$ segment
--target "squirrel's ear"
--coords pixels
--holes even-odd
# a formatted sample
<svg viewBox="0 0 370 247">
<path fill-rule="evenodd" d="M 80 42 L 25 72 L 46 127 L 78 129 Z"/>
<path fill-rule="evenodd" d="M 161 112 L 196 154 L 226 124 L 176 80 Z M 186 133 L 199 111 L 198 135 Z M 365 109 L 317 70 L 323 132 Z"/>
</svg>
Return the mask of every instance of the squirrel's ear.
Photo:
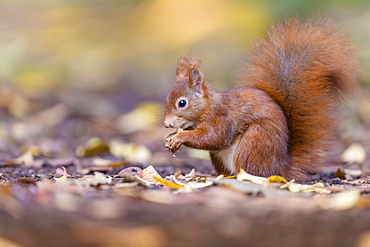
<svg viewBox="0 0 370 247">
<path fill-rule="evenodd" d="M 194 69 L 190 71 L 189 76 L 189 80 L 188 84 L 189 88 L 193 88 L 198 93 L 203 93 L 204 91 L 204 78 L 201 71 L 197 70 L 198 69 Z"/>
<path fill-rule="evenodd" d="M 201 61 L 201 57 L 191 52 L 190 52 L 186 54 L 178 61 L 176 71 L 176 82 L 179 82 L 189 78 L 189 70 L 196 68 L 200 68 Z"/>
</svg>

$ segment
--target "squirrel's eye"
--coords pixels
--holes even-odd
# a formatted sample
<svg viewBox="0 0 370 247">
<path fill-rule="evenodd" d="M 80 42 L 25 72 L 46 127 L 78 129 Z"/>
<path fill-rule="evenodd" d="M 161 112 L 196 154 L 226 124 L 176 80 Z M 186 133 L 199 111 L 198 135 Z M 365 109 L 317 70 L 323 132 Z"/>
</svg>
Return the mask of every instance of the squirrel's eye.
<svg viewBox="0 0 370 247">
<path fill-rule="evenodd" d="M 178 107 L 181 108 L 185 107 L 187 103 L 188 102 L 184 99 L 180 100 L 178 103 Z"/>
</svg>

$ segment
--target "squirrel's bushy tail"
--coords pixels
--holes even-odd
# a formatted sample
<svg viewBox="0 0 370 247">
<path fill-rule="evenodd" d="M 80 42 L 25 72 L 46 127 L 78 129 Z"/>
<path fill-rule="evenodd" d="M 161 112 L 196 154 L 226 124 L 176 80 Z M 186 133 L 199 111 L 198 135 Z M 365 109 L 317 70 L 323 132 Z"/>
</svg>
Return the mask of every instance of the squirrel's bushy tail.
<svg viewBox="0 0 370 247">
<path fill-rule="evenodd" d="M 284 23 L 273 26 L 268 32 L 265 38 L 257 40 L 252 51 L 248 56 L 248 61 L 244 64 L 240 79 L 241 86 L 251 86 L 264 90 L 281 106 L 288 120 L 290 135 L 290 151 L 293 173 L 299 176 L 302 171 L 309 170 L 322 163 L 336 129 L 336 121 L 332 114 L 336 107 L 336 103 L 345 96 L 352 93 L 357 88 L 358 65 L 353 56 L 355 49 L 343 30 L 339 29 L 328 19 L 312 19 L 301 23 L 296 17 L 288 20 Z"/>
</svg>

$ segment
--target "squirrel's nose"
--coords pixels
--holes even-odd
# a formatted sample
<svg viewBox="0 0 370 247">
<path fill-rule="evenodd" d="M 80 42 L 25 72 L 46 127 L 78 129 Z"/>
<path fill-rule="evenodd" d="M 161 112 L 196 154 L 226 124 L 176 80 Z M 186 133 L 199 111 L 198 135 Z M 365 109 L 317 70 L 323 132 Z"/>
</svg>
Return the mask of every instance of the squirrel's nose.
<svg viewBox="0 0 370 247">
<path fill-rule="evenodd" d="M 164 123 L 164 127 L 169 128 L 173 128 L 173 125 L 165 120 Z"/>
<path fill-rule="evenodd" d="M 169 128 L 173 128 L 172 124 L 171 124 L 164 122 L 164 127 Z"/>
</svg>

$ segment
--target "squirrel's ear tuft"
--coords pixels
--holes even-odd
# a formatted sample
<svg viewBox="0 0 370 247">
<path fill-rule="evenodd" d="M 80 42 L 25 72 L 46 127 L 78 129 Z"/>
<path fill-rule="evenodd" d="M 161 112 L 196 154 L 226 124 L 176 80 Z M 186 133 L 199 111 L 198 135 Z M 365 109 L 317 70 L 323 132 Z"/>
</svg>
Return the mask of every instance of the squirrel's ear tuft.
<svg viewBox="0 0 370 247">
<path fill-rule="evenodd" d="M 176 74 L 176 82 L 178 82 L 182 81 L 186 79 L 190 79 L 189 77 L 190 75 L 191 77 L 190 72 L 195 69 L 199 71 L 200 71 L 201 57 L 201 56 L 192 52 L 190 52 L 186 54 L 178 61 L 177 65 Z"/>
</svg>

